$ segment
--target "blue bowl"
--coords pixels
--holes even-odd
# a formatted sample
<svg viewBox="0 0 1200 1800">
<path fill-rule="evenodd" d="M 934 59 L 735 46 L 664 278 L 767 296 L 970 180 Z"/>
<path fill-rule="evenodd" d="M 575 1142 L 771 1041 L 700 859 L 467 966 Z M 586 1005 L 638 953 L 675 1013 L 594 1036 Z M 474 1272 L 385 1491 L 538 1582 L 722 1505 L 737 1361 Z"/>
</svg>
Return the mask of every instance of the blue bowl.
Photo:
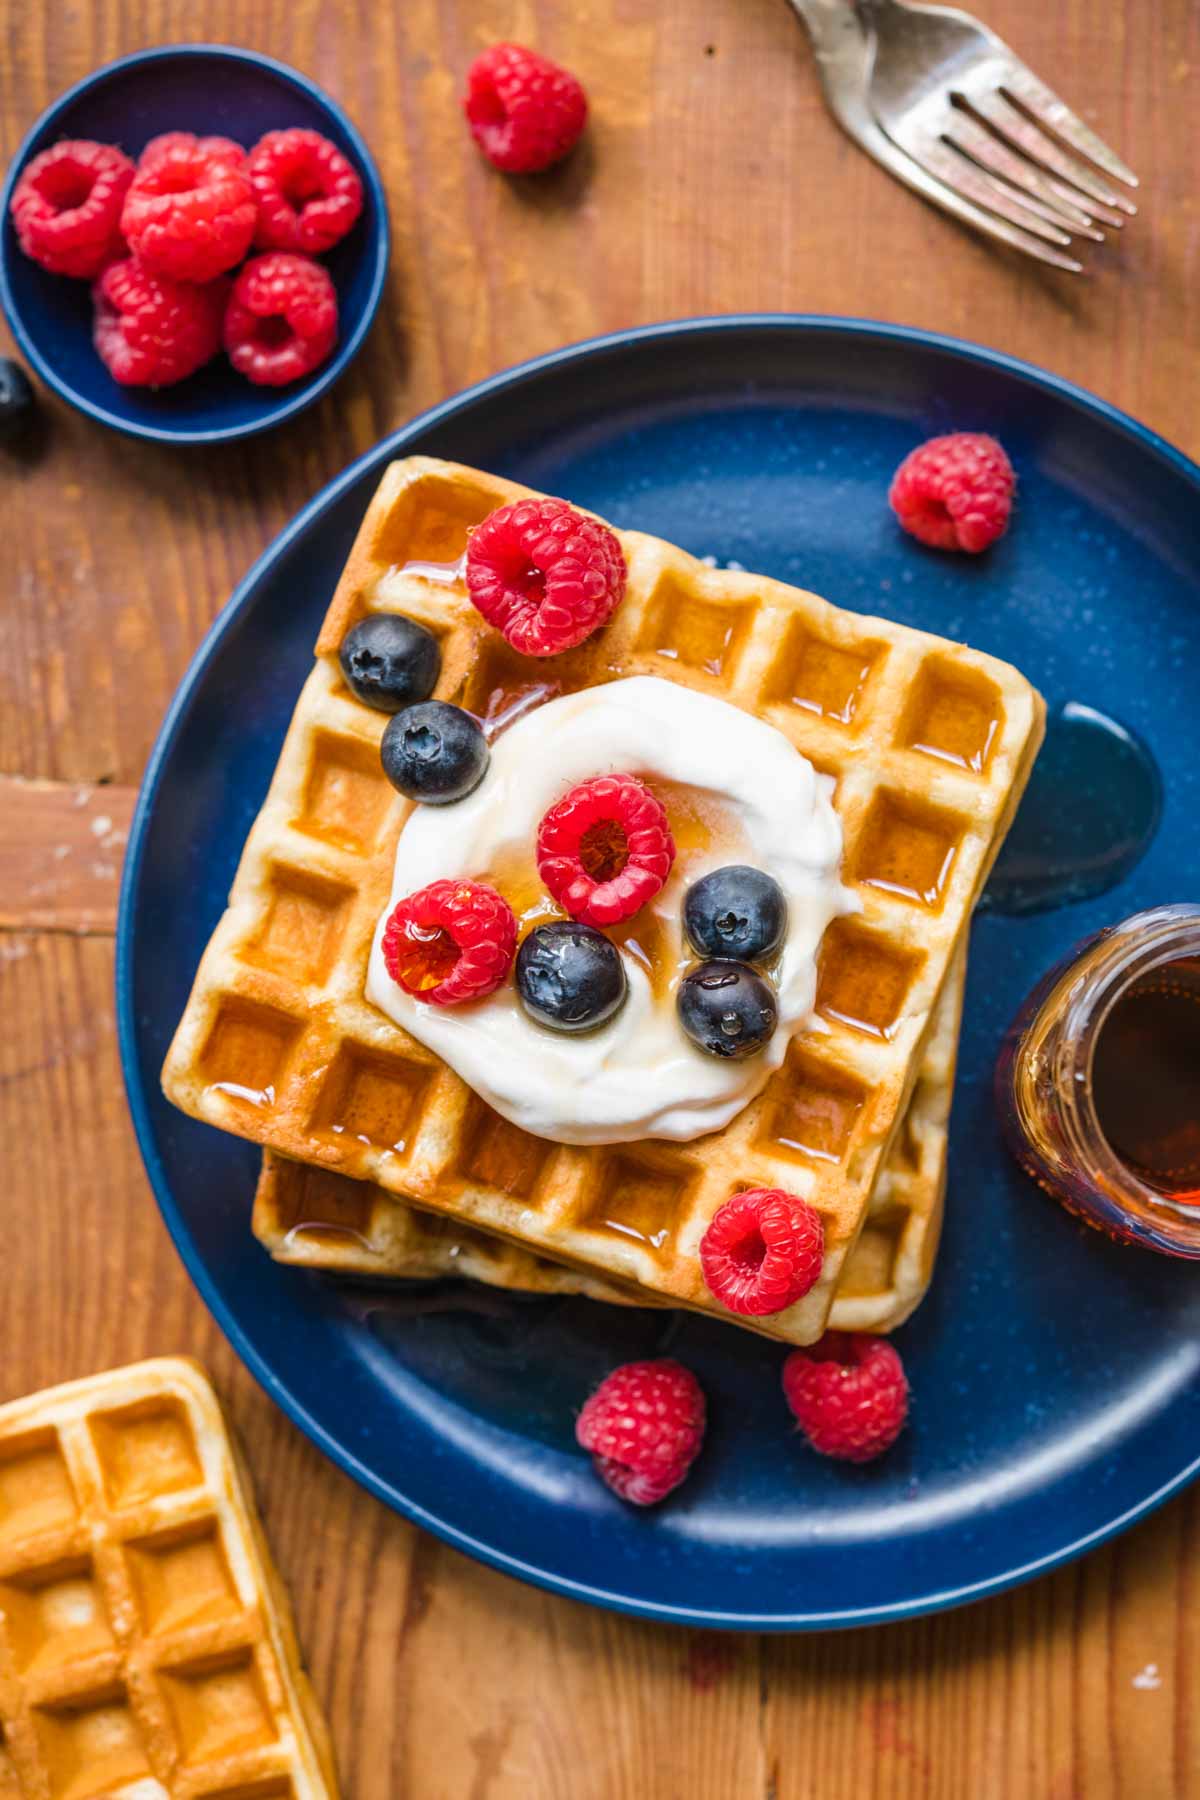
<svg viewBox="0 0 1200 1800">
<path fill-rule="evenodd" d="M 169 443 L 216 443 L 254 435 L 302 412 L 331 387 L 357 354 L 380 303 L 389 255 L 389 229 L 382 183 L 363 141 L 344 113 L 306 77 L 276 61 L 238 48 L 216 45 L 175 45 L 137 53 L 92 73 L 61 96 L 39 119 L 13 158 L 0 200 L 0 299 L 18 346 L 42 381 L 69 404 L 104 425 L 133 436 Z M 34 155 L 65 136 L 116 143 L 134 158 L 155 135 L 172 130 L 225 135 L 250 147 L 268 130 L 295 126 L 318 129 L 345 153 L 363 180 L 364 208 L 352 231 L 323 258 L 339 294 L 340 332 L 334 355 L 307 379 L 282 388 L 257 387 L 235 372 L 223 356 L 175 387 L 156 390 L 123 388 L 112 379 L 93 348 L 90 284 L 50 274 L 22 253 L 10 217 L 10 196 L 22 169 Z"/>
</svg>

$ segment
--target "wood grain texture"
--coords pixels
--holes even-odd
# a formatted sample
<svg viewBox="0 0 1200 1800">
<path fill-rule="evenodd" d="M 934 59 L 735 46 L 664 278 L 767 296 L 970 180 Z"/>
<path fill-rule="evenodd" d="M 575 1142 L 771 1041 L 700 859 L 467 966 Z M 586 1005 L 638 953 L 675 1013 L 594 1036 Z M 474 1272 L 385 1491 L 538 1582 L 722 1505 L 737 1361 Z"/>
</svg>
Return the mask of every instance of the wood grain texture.
<svg viewBox="0 0 1200 1800">
<path fill-rule="evenodd" d="M 992 250 L 902 192 L 840 136 L 824 114 L 804 36 L 777 0 L 199 0 L 77 0 L 41 7 L 0 0 L 0 155 L 7 158 L 43 104 L 101 60 L 178 37 L 239 42 L 282 57 L 323 80 L 369 136 L 389 192 L 396 243 L 387 301 L 365 353 L 332 395 L 283 434 L 216 453 L 127 444 L 51 403 L 34 445 L 0 460 L 0 523 L 7 560 L 0 619 L 0 1059 L 0 1399 L 149 1352 L 188 1350 L 207 1360 L 241 1430 L 352 1800 L 726 1800 L 1189 1800 L 1200 1793 L 1200 1649 L 1195 1568 L 1200 1505 L 1188 1496 L 1088 1561 L 986 1605 L 902 1627 L 792 1641 L 714 1638 L 625 1622 L 523 1589 L 403 1525 L 325 1464 L 241 1371 L 187 1282 L 151 1201 L 124 1110 L 111 1002 L 113 876 L 129 803 L 164 707 L 203 631 L 261 547 L 318 487 L 387 430 L 480 375 L 590 333 L 683 314 L 780 309 L 866 314 L 968 335 L 1043 364 L 1128 409 L 1193 454 L 1200 453 L 1195 356 L 1200 337 L 1200 9 L 1186 0 L 977 0 L 989 21 L 1123 153 L 1143 177 L 1143 215 L 1073 284 Z M 480 164 L 454 103 L 470 55 L 500 35 L 534 41 L 582 73 L 595 105 L 590 139 L 569 165 L 539 183 L 509 184 Z"/>
<path fill-rule="evenodd" d="M 66 930 L 80 932 L 111 932 L 115 930 L 119 879 L 135 796 L 133 787 L 45 782 L 0 775 L 0 929 Z"/>
</svg>

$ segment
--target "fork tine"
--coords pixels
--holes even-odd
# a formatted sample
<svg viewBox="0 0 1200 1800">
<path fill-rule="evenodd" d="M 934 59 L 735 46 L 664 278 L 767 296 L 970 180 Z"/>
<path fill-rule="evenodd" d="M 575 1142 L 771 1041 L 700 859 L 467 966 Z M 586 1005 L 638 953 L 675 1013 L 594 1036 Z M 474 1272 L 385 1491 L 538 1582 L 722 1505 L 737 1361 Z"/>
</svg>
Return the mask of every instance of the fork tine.
<svg viewBox="0 0 1200 1800">
<path fill-rule="evenodd" d="M 1001 92 L 971 93 L 969 100 L 972 108 L 1013 145 L 1041 167 L 1059 176 L 1084 193 L 1131 216 L 1138 210 L 1124 195 L 1118 195 L 1075 156 L 1063 150 Z"/>
<path fill-rule="evenodd" d="M 1074 274 L 1083 274 L 1083 264 L 1023 229 L 985 210 L 939 178 L 891 139 L 873 118 L 844 110 L 838 114 L 852 137 L 889 172 L 916 193 L 954 218 L 1044 264 Z"/>
<path fill-rule="evenodd" d="M 904 148 L 929 171 L 978 206 L 997 214 L 1044 241 L 1066 248 L 1071 244 L 1071 237 L 1056 223 L 1044 218 L 1035 209 L 1036 201 L 1026 207 L 1021 197 L 958 151 L 939 139 L 917 143 L 905 140 Z"/>
<path fill-rule="evenodd" d="M 1065 188 L 1004 145 L 967 113 L 956 111 L 952 126 L 945 134 L 947 142 L 991 172 L 1021 189 L 1026 204 L 1046 218 L 1096 242 L 1104 242 L 1104 233 L 1095 227 L 1091 213 L 1084 209 L 1078 197 L 1072 197 Z"/>
<path fill-rule="evenodd" d="M 1132 187 L 1140 185 L 1135 174 L 1059 97 L 1023 64 L 1015 59 L 1000 85 L 1003 90 L 1028 110 L 1039 123 L 1116 179 Z"/>
</svg>

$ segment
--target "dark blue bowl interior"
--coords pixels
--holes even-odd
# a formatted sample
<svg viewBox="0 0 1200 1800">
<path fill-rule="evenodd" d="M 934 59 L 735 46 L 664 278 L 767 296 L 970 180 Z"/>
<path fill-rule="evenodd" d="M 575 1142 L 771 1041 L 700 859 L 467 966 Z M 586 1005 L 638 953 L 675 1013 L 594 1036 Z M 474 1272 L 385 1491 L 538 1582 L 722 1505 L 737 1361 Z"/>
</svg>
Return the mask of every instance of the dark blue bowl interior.
<svg viewBox="0 0 1200 1800">
<path fill-rule="evenodd" d="M 660 328 L 568 352 L 482 385 L 380 445 L 314 502 L 251 575 L 204 645 L 160 739 L 130 846 L 118 947 L 122 1051 L 135 1122 L 160 1204 L 195 1280 L 251 1369 L 325 1450 L 380 1496 L 472 1553 L 565 1592 L 663 1618 L 782 1628 L 893 1618 L 985 1593 L 1049 1566 L 1126 1524 L 1193 1473 L 1200 1450 L 1200 1270 L 1111 1242 L 1075 1223 L 1020 1175 L 999 1143 L 991 1096 L 992 1067 L 1005 1026 L 1034 979 L 1083 935 L 1151 903 L 1195 897 L 1200 879 L 1193 672 L 1200 657 L 1200 474 L 1127 420 L 1054 380 L 985 352 L 883 326 L 768 320 Z M 1015 660 L 1054 702 L 1079 699 L 1127 721 L 1147 743 L 1165 779 L 1164 823 L 1145 857 L 1113 892 L 1051 912 L 980 917 L 974 931 L 953 1128 L 946 1235 L 931 1295 L 898 1338 L 916 1395 L 912 1429 L 880 1464 L 861 1470 L 820 1461 L 798 1442 L 780 1396 L 780 1348 L 705 1319 L 493 1296 L 452 1284 L 414 1296 L 356 1287 L 272 1265 L 247 1229 L 256 1151 L 176 1112 L 158 1091 L 159 1066 L 268 781 L 322 614 L 369 497 L 389 457 L 416 451 L 474 462 L 569 497 L 615 520 Z M 599 1485 L 573 1441 L 574 1410 L 615 1362 L 669 1351 L 697 1369 L 711 1400 L 710 1440 L 684 1490 L 652 1517 L 626 1508 Z M 996 430 L 1019 467 L 1021 508 L 1009 537 L 978 562 L 926 553 L 897 531 L 883 499 L 895 464 L 920 438 L 960 425 Z"/>
<path fill-rule="evenodd" d="M 388 253 L 388 227 L 379 178 L 360 137 L 341 110 L 301 74 L 237 48 L 197 46 L 148 51 L 98 72 L 64 96 L 43 116 L 14 160 L 5 189 L 0 244 L 0 294 L 18 345 L 42 379 L 69 402 L 101 422 L 136 435 L 181 442 L 217 441 L 261 431 L 302 410 L 330 386 L 357 352 L 380 300 Z M 152 137 L 171 129 L 225 135 L 250 147 L 268 130 L 293 126 L 315 128 L 336 143 L 355 166 L 364 183 L 364 209 L 353 230 L 322 259 L 335 282 L 340 310 L 340 340 L 332 358 L 305 380 L 282 388 L 256 387 L 234 371 L 223 355 L 182 383 L 159 391 L 123 388 L 112 379 L 93 349 L 90 284 L 49 274 L 21 252 L 9 214 L 10 189 L 30 157 L 65 136 L 116 143 L 134 158 Z"/>
</svg>

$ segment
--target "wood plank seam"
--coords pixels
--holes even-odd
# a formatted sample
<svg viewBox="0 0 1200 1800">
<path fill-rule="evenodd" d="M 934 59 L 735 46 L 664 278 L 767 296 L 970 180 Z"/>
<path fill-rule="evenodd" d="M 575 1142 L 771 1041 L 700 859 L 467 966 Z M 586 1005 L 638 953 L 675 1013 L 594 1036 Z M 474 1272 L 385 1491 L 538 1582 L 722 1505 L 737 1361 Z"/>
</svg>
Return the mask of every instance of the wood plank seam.
<svg viewBox="0 0 1200 1800">
<path fill-rule="evenodd" d="M 0 776 L 0 932 L 42 931 L 109 936 L 115 932 L 121 871 L 136 795 L 133 786 L 32 780 L 17 776 Z"/>
</svg>

